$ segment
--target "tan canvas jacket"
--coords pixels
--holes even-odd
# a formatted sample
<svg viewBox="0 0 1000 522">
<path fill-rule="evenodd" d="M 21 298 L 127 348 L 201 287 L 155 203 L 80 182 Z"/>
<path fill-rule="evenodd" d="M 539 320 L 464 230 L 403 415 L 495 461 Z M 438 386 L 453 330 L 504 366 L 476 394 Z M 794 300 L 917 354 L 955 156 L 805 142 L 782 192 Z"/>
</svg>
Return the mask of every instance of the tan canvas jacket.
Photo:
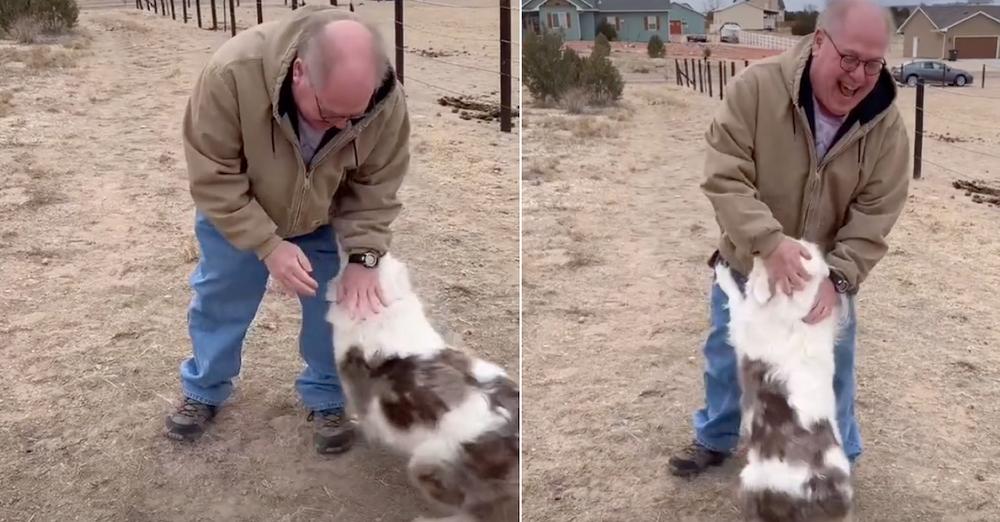
<svg viewBox="0 0 1000 522">
<path fill-rule="evenodd" d="M 816 157 L 813 130 L 813 99 L 806 65 L 811 58 L 812 37 L 804 37 L 795 48 L 754 64 L 736 77 L 725 91 L 725 100 L 706 133 L 707 147 L 704 180 L 701 187 L 714 208 L 721 233 L 718 254 L 740 273 L 748 274 L 754 256 L 768 256 L 785 236 L 816 242 L 826 252 L 829 265 L 846 278 L 853 294 L 887 250 L 886 238 L 901 213 L 908 191 L 909 142 L 906 128 L 894 102 L 898 90 L 886 71 L 882 72 L 874 90 L 849 116 L 839 137 L 821 162 Z"/>
<path fill-rule="evenodd" d="M 390 225 L 402 209 L 396 193 L 408 168 L 410 125 L 404 93 L 391 70 L 375 95 L 367 113 L 350 128 L 339 132 L 318 149 L 310 166 L 303 164 L 295 122 L 298 114 L 290 93 L 290 66 L 296 55 L 296 42 L 309 17 L 336 19 L 354 17 L 351 12 L 311 5 L 295 11 L 283 19 L 256 25 L 227 41 L 213 55 L 198 78 L 183 118 L 183 137 L 192 197 L 197 206 L 235 247 L 256 253 L 262 260 L 285 238 L 306 234 L 330 222 L 348 253 L 371 249 L 384 254 L 391 241 Z"/>
</svg>

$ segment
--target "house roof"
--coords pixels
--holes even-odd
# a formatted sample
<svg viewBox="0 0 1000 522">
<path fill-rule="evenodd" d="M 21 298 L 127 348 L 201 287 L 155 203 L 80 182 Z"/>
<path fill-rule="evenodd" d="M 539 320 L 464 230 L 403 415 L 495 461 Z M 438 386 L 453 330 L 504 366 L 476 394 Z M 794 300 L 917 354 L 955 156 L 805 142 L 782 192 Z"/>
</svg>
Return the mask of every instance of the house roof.
<svg viewBox="0 0 1000 522">
<path fill-rule="evenodd" d="M 571 4 L 581 11 L 620 12 L 666 12 L 670 10 L 672 3 L 668 0 L 566 0 Z M 522 0 L 522 11 L 537 11 L 540 6 L 544 4 L 547 0 Z"/>
<path fill-rule="evenodd" d="M 601 12 L 668 12 L 671 6 L 669 0 L 593 0 L 595 9 Z"/>
<path fill-rule="evenodd" d="M 729 5 L 715 10 L 714 12 L 719 12 L 724 11 L 731 8 L 742 5 L 748 5 L 759 10 L 764 11 L 765 9 L 749 0 L 738 0 L 733 3 Z"/>
<path fill-rule="evenodd" d="M 898 31 L 902 31 L 911 19 L 919 13 L 921 13 L 928 18 L 938 31 L 946 31 L 952 27 L 973 17 L 982 14 L 1000 23 L 1000 5 L 981 5 L 977 6 L 969 5 L 922 5 L 917 7 L 905 21 L 899 26 Z"/>
<path fill-rule="evenodd" d="M 683 9 L 687 10 L 697 15 L 704 17 L 705 14 L 693 8 L 690 4 L 686 3 L 678 2 L 671 2 L 670 6 L 671 8 L 675 7 L 679 7 Z"/>
</svg>

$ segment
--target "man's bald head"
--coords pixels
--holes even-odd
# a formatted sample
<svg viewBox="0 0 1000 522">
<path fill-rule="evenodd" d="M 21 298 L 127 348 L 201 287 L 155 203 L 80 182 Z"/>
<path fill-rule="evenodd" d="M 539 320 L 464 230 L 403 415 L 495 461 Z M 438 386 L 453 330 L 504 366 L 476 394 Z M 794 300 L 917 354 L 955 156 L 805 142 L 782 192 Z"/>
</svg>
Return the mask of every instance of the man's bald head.
<svg viewBox="0 0 1000 522">
<path fill-rule="evenodd" d="M 895 29 L 893 20 L 890 12 L 875 0 L 829 0 L 824 10 L 819 14 L 815 27 L 835 36 L 840 35 L 844 28 L 858 21 L 865 22 L 870 25 L 877 26 L 879 30 L 884 30 L 886 36 L 890 35 Z"/>
<path fill-rule="evenodd" d="M 375 27 L 365 22 L 356 20 L 340 20 L 332 21 L 318 20 L 309 24 L 302 33 L 298 46 L 298 53 L 310 72 L 310 79 L 318 89 L 323 89 L 327 83 L 339 77 L 351 78 L 355 81 L 362 78 L 371 79 L 377 87 L 387 72 L 383 38 Z"/>
</svg>

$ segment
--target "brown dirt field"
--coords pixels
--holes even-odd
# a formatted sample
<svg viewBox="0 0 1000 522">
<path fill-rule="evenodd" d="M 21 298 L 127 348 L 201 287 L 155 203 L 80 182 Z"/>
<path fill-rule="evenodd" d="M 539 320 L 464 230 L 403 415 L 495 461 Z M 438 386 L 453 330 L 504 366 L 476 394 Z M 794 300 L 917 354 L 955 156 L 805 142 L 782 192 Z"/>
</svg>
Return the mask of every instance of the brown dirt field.
<svg viewBox="0 0 1000 522">
<path fill-rule="evenodd" d="M 526 521 L 649 521 L 736 522 L 736 461 L 687 482 L 667 472 L 668 456 L 691 441 L 691 414 L 703 401 L 701 350 L 708 327 L 708 293 L 712 275 L 705 263 L 718 237 L 710 205 L 697 187 L 702 177 L 703 135 L 719 101 L 669 84 L 628 84 L 622 107 L 579 116 L 528 105 L 523 123 L 523 252 L 523 313 L 523 372 L 525 376 L 524 511 Z M 859 297 L 858 412 L 866 451 L 856 474 L 857 520 L 869 522 L 991 521 L 1000 519 L 1000 470 L 1000 315 L 1000 240 L 997 209 L 974 203 L 951 185 L 957 178 L 1000 183 L 1000 129 L 1000 82 L 992 88 L 928 90 L 926 131 L 962 137 L 962 144 L 925 138 L 923 180 L 913 182 L 907 207 L 890 238 L 891 250 L 872 274 Z M 913 135 L 914 89 L 903 89 L 898 102 Z"/>
<path fill-rule="evenodd" d="M 297 351 L 298 302 L 269 293 L 249 335 L 238 389 L 208 434 L 193 446 L 167 440 L 161 433 L 165 415 L 179 397 L 178 365 L 190 352 L 185 316 L 189 297 L 188 278 L 197 255 L 192 239 L 193 215 L 180 139 L 181 114 L 194 79 L 210 53 L 229 36 L 132 9 L 84 10 L 80 26 L 91 38 L 29 48 L 0 40 L 0 281 L 0 348 L 5 358 L 0 374 L 0 521 L 67 520 L 403 521 L 432 511 L 407 482 L 400 459 L 362 444 L 342 457 L 318 457 L 292 382 L 302 366 Z M 460 345 L 505 366 L 518 379 L 518 229 L 517 134 L 500 133 L 498 124 L 464 120 L 437 105 L 437 97 L 448 93 L 409 81 L 407 88 L 413 125 L 412 172 L 402 194 L 406 208 L 395 226 L 395 251 L 408 262 L 433 319 Z M 489 69 L 477 72 L 409 56 L 407 74 L 461 93 L 498 101 L 497 45 L 474 40 L 498 39 L 496 4 L 475 0 L 487 9 L 449 9 L 407 4 L 408 23 L 416 27 L 448 27 L 446 35 L 408 35 L 409 44 L 469 52 L 450 61 Z M 392 2 L 358 5 L 388 32 L 392 24 Z M 265 20 L 288 11 L 269 5 Z M 245 20 L 254 19 L 244 1 Z"/>
</svg>

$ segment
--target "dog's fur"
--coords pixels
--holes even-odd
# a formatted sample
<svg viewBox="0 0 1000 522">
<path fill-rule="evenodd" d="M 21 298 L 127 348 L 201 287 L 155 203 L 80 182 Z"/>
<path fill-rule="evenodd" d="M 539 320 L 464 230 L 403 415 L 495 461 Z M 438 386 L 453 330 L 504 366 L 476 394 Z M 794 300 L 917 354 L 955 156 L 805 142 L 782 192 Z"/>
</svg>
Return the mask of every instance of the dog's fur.
<svg viewBox="0 0 1000 522">
<path fill-rule="evenodd" d="M 839 323 L 847 306 L 842 296 L 838 311 L 817 324 L 809 325 L 802 321 L 812 308 L 821 282 L 829 276 L 829 268 L 817 246 L 809 242 L 799 241 L 811 253 L 811 259 L 801 259 L 811 277 L 803 289 L 788 296 L 781 292 L 772 293 L 764 263 L 756 258 L 743 293 L 725 262 L 715 266 L 717 282 L 729 299 L 729 340 L 737 353 L 742 400 L 741 444 L 747 449 L 747 462 L 740 474 L 740 490 L 746 519 L 763 522 L 822 522 L 849 519 L 853 492 L 850 482 L 850 469 L 836 421 L 836 407 L 833 387 L 835 342 Z"/>
<path fill-rule="evenodd" d="M 426 318 L 422 303 L 412 288 L 406 265 L 390 254 L 381 258 L 378 268 L 378 279 L 388 304 L 379 314 L 362 321 L 352 320 L 346 310 L 336 304 L 335 294 L 340 276 L 332 282 L 327 298 L 332 303 L 326 320 L 332 324 L 337 367 L 350 410 L 366 437 L 409 457 L 408 474 L 414 485 L 432 502 L 454 514 L 442 520 L 457 522 L 484 520 L 517 499 L 519 464 L 519 389 L 501 367 L 451 348 Z"/>
</svg>

